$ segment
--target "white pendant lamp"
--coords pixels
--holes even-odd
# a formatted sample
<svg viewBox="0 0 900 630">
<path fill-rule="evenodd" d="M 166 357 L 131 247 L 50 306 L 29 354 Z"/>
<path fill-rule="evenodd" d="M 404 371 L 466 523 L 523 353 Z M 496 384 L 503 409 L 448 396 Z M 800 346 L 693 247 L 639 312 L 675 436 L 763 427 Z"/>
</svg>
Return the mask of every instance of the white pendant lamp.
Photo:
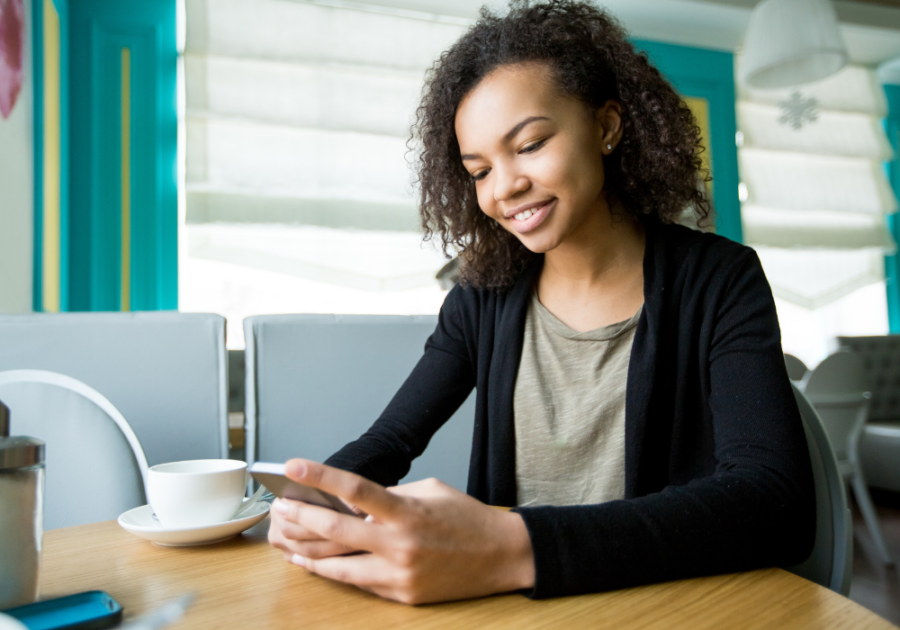
<svg viewBox="0 0 900 630">
<path fill-rule="evenodd" d="M 824 78 L 840 70 L 849 61 L 846 49 L 839 32 L 836 14 L 830 0 L 763 0 L 753 9 L 745 37 L 740 75 L 741 81 L 750 88 L 770 89 L 790 87 Z"/>
</svg>

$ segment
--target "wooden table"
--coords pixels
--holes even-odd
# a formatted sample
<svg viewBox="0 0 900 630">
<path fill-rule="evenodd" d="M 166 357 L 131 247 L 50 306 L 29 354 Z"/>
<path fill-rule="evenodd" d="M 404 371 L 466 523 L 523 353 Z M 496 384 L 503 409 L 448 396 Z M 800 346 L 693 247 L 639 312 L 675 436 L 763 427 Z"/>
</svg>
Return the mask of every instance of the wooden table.
<svg viewBox="0 0 900 630">
<path fill-rule="evenodd" d="M 424 629 L 504 627 L 520 630 L 527 628 L 689 628 L 693 630 L 731 628 L 844 628 L 856 630 L 896 628 L 888 622 L 838 594 L 779 569 L 773 569 L 661 584 L 607 593 L 532 602 L 519 595 L 496 596 L 472 601 L 414 607 L 388 602 L 357 589 L 320 578 L 284 561 L 280 553 L 266 543 L 268 518 L 238 538 L 218 544 L 184 548 L 163 548 L 129 534 L 112 521 L 46 532 L 42 578 L 42 599 L 93 589 L 106 590 L 124 606 L 126 618 L 153 609 L 165 601 L 191 590 L 198 594 L 197 601 L 180 623 L 171 628 L 359 628 Z"/>
</svg>

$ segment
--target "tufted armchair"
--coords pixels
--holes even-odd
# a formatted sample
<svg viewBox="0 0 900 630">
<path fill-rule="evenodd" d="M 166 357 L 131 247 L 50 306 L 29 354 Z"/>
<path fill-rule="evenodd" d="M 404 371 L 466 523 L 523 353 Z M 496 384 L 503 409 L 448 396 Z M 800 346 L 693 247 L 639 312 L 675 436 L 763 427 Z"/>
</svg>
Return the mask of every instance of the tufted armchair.
<svg viewBox="0 0 900 630">
<path fill-rule="evenodd" d="M 871 395 L 870 419 L 860 445 L 860 456 L 867 481 L 872 486 L 900 491 L 900 335 L 862 337 L 838 337 L 839 344 L 859 355 L 862 359 L 868 378 Z"/>
</svg>

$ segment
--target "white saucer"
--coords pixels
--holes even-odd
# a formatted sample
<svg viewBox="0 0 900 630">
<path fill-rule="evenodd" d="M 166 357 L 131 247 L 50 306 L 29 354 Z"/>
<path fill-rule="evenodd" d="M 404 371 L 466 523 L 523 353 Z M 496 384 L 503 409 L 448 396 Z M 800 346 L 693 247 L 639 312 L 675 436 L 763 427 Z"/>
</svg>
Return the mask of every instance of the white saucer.
<svg viewBox="0 0 900 630">
<path fill-rule="evenodd" d="M 149 504 L 132 509 L 119 516 L 118 522 L 124 529 L 137 536 L 164 546 L 189 546 L 216 543 L 236 536 L 264 519 L 269 511 L 270 505 L 262 500 L 251 508 L 247 516 L 212 525 L 186 528 L 166 528 L 153 517 L 153 509 Z"/>
</svg>

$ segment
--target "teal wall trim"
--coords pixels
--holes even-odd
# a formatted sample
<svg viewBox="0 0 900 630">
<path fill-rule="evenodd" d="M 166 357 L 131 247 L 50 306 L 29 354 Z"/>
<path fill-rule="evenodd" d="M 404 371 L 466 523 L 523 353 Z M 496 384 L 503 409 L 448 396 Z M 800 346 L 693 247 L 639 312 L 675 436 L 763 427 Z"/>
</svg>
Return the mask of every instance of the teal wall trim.
<svg viewBox="0 0 900 630">
<path fill-rule="evenodd" d="M 32 309 L 37 312 L 43 311 L 43 216 L 44 174 L 44 8 L 44 0 L 32 0 L 32 23 L 33 133 L 33 186 L 34 202 Z M 60 226 L 60 311 L 68 310 L 68 266 L 69 244 L 68 232 L 69 222 L 68 202 L 69 196 L 68 150 L 69 108 L 68 25 L 68 0 L 53 0 L 60 22 Z"/>
<path fill-rule="evenodd" d="M 44 119 L 43 115 L 44 83 L 44 54 L 43 17 L 44 13 L 42 0 L 32 0 L 32 56 L 33 98 L 33 199 L 33 222 L 34 228 L 33 237 L 32 308 L 36 313 L 43 310 L 42 280 L 43 276 L 43 203 Z"/>
<path fill-rule="evenodd" d="M 60 171 L 60 311 L 69 311 L 69 293 L 70 217 L 69 207 L 70 191 L 69 150 L 70 106 L 69 27 L 69 0 L 52 0 L 60 17 L 60 94 L 61 98 Z"/>
<path fill-rule="evenodd" d="M 177 222 L 176 0 L 79 0 L 70 7 L 70 62 L 73 75 L 78 77 L 78 88 L 71 93 L 71 196 L 70 307 L 74 310 L 119 310 L 121 305 L 122 233 L 121 185 L 122 179 L 122 48 L 130 50 L 130 142 L 131 222 L 130 305 L 131 310 L 177 309 Z"/>
<path fill-rule="evenodd" d="M 884 88 L 888 104 L 888 115 L 885 121 L 885 130 L 894 152 L 895 158 L 886 164 L 888 177 L 896 196 L 900 199 L 900 85 L 885 85 Z M 890 333 L 900 333 L 900 254 L 896 254 L 885 256 L 885 272 L 889 327 Z M 892 215 L 887 218 L 890 230 L 896 242 L 900 243 L 900 225 L 897 219 L 897 215 Z"/>
<path fill-rule="evenodd" d="M 742 243 L 742 229 L 738 191 L 739 182 L 737 152 L 735 141 L 736 129 L 734 65 L 732 53 L 640 40 L 634 40 L 635 47 L 647 53 L 653 63 L 672 83 L 683 96 L 704 98 L 708 101 L 711 132 L 712 172 L 714 179 L 714 203 L 717 233 Z"/>
</svg>

